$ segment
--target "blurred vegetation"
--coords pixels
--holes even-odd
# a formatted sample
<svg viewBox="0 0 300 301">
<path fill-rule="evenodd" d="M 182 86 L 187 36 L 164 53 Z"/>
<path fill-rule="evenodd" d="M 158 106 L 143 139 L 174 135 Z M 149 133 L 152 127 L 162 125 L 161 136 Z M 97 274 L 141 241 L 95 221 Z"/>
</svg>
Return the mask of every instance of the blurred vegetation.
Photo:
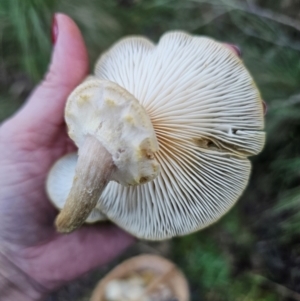
<svg viewBox="0 0 300 301">
<path fill-rule="evenodd" d="M 87 1 L 71 0 L 60 1 L 42 0 L 0 0 L 0 121 L 12 114 L 22 103 L 33 87 L 42 77 L 48 65 L 51 50 L 50 35 L 51 18 L 54 11 L 62 11 L 73 17 L 81 29 L 87 44 L 92 64 L 100 53 L 120 37 L 130 34 L 140 34 L 145 35 L 156 41 L 163 32 L 172 29 L 182 29 L 198 35 L 207 35 L 219 40 L 239 45 L 243 52 L 243 60 L 255 79 L 268 106 L 268 113 L 266 117 L 267 143 L 263 152 L 253 159 L 253 170 L 251 180 L 246 192 L 233 210 L 217 224 L 201 232 L 172 241 L 171 257 L 185 272 L 190 282 L 193 300 L 207 300 L 211 301 L 228 300 L 264 300 L 268 301 L 283 300 L 300 300 L 300 0 L 137 0 L 91 0 Z"/>
</svg>

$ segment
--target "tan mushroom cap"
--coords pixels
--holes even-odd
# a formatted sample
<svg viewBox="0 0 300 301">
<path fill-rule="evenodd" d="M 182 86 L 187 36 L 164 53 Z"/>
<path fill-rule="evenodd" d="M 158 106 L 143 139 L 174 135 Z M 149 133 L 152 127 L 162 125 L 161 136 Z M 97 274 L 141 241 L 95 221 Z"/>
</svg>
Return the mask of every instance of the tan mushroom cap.
<svg viewBox="0 0 300 301">
<path fill-rule="evenodd" d="M 65 118 L 69 129 L 68 133 L 71 138 L 79 148 L 84 144 L 87 135 L 92 136 L 99 141 L 106 150 L 111 154 L 113 162 L 116 167 L 112 174 L 111 179 L 123 185 L 134 185 L 146 182 L 155 178 L 158 174 L 160 169 L 154 157 L 154 153 L 158 150 L 158 144 L 152 124 L 146 111 L 130 93 L 115 83 L 90 77 L 86 81 L 76 88 L 69 97 L 65 111 Z"/>
<path fill-rule="evenodd" d="M 191 36 L 182 32 L 171 32 L 164 35 L 156 46 L 146 39 L 138 37 L 127 38 L 117 43 L 100 58 L 95 69 L 97 80 L 113 82 L 133 96 L 144 108 L 151 120 L 160 149 L 153 154 L 160 167 L 161 171 L 156 178 L 142 185 L 134 186 L 124 186 L 113 181 L 108 183 L 97 203 L 96 207 L 109 219 L 127 231 L 140 238 L 152 240 L 160 240 L 197 231 L 215 222 L 233 206 L 247 185 L 251 169 L 251 165 L 248 157 L 257 154 L 262 150 L 265 139 L 262 101 L 258 90 L 250 75 L 239 58 L 229 49 L 222 44 L 208 38 Z M 95 108 L 90 106 L 88 113 Z M 85 116 L 88 114 L 77 111 Z"/>
</svg>

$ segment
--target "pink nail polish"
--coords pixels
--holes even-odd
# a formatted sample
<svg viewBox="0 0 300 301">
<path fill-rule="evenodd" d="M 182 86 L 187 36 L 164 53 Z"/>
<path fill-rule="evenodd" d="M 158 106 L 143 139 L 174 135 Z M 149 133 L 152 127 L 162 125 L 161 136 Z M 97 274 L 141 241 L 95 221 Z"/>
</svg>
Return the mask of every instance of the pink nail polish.
<svg viewBox="0 0 300 301">
<path fill-rule="evenodd" d="M 51 35 L 52 46 L 53 44 L 54 46 L 57 40 L 58 34 L 58 26 L 57 21 L 55 13 L 52 20 Z"/>
<path fill-rule="evenodd" d="M 262 101 L 263 109 L 264 116 L 265 114 L 266 116 L 268 109 L 267 105 L 265 101 Z"/>
<path fill-rule="evenodd" d="M 236 46 L 238 45 L 231 44 L 230 45 L 234 50 L 239 57 L 242 57 L 242 52 L 240 48 L 241 47 Z"/>
</svg>

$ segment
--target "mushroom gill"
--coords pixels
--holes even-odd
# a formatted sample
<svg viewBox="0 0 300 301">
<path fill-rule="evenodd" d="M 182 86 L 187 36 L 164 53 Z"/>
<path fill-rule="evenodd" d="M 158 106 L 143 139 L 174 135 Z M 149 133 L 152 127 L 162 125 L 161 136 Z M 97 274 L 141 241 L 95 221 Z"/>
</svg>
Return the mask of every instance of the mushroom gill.
<svg viewBox="0 0 300 301">
<path fill-rule="evenodd" d="M 132 95 L 146 111 L 151 121 L 159 147 L 152 155 L 160 167 L 160 173 L 150 181 L 142 185 L 126 186 L 110 180 L 99 199 L 96 208 L 111 220 L 127 231 L 138 237 L 151 240 L 160 240 L 197 231 L 215 222 L 235 204 L 247 185 L 251 169 L 251 165 L 248 157 L 257 154 L 262 150 L 265 138 L 262 100 L 253 80 L 240 59 L 227 47 L 209 38 L 191 36 L 182 32 L 171 32 L 164 35 L 156 46 L 148 40 L 140 37 L 130 37 L 119 42 L 100 57 L 95 69 L 95 79 L 115 83 Z"/>
</svg>

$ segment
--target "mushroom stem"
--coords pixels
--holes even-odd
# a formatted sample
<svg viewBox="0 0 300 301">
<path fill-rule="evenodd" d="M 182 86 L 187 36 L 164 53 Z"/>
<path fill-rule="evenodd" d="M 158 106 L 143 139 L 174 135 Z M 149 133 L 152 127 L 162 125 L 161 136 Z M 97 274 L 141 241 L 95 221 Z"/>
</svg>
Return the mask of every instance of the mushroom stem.
<svg viewBox="0 0 300 301">
<path fill-rule="evenodd" d="M 78 160 L 72 186 L 64 207 L 56 219 L 56 227 L 58 232 L 65 233 L 71 232 L 79 227 L 83 224 L 90 213 L 95 207 L 99 198 L 110 179 L 112 173 L 115 168 L 111 154 L 102 145 L 98 140 L 91 136 L 87 136 L 83 145 L 80 149 L 78 155 Z"/>
</svg>

